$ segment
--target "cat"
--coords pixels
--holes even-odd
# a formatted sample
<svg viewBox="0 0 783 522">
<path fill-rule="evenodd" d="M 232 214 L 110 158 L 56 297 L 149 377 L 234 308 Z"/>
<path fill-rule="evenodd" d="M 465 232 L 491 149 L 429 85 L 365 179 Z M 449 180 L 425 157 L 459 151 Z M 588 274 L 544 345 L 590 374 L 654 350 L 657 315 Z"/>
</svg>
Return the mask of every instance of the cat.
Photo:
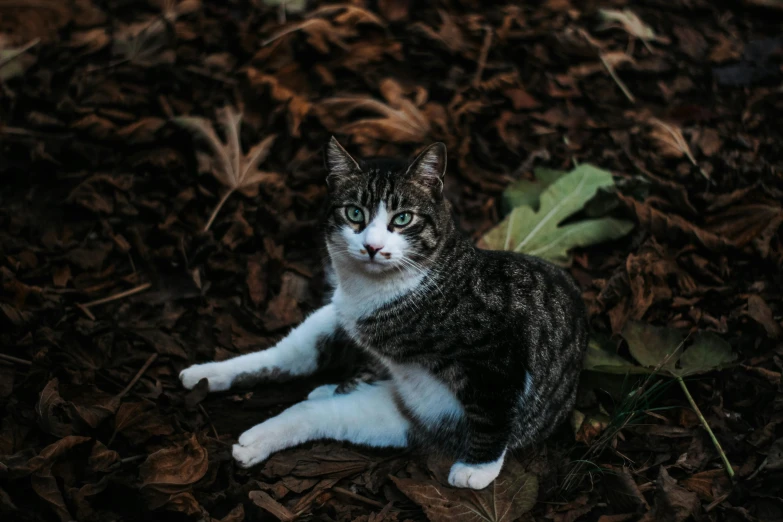
<svg viewBox="0 0 783 522">
<path fill-rule="evenodd" d="M 587 312 L 575 281 L 567 272 L 543 260 L 518 253 L 478 249 L 456 226 L 451 206 L 442 193 L 448 155 L 444 143 L 431 144 L 410 162 L 387 159 L 356 160 L 333 137 L 326 148 L 328 197 L 325 208 L 324 230 L 334 289 L 327 304 L 310 315 L 275 346 L 225 361 L 195 365 L 182 371 L 179 378 L 188 390 L 206 377 L 210 391 L 223 391 L 236 384 L 266 378 L 307 376 L 340 359 L 345 341 L 361 348 L 381 368 L 345 386 L 325 385 L 313 390 L 305 400 L 241 434 L 232 455 L 242 467 L 254 466 L 278 451 L 315 439 L 329 439 L 379 447 L 418 447 L 437 451 L 454 459 L 447 481 L 456 488 L 484 489 L 498 476 L 508 451 L 541 441 L 566 419 L 573 405 L 588 334 Z"/>
</svg>

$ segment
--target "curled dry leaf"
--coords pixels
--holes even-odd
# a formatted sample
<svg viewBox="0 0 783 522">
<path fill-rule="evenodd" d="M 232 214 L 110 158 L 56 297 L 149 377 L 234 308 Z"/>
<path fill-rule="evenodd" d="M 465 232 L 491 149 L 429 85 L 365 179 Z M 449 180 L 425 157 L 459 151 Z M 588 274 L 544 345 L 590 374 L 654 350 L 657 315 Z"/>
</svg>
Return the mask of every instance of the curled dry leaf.
<svg viewBox="0 0 783 522">
<path fill-rule="evenodd" d="M 394 79 L 386 78 L 380 84 L 380 90 L 387 103 L 366 97 L 354 96 L 335 97 L 324 100 L 319 107 L 321 118 L 325 126 L 334 132 L 345 133 L 353 136 L 357 143 L 366 143 L 370 140 L 387 141 L 398 143 L 419 143 L 425 140 L 430 132 L 430 124 L 428 119 L 415 103 L 404 96 L 402 88 Z M 354 111 L 374 111 L 380 118 L 367 118 L 340 126 L 337 122 L 347 119 Z"/>
<path fill-rule="evenodd" d="M 194 433 L 182 446 L 161 449 L 149 455 L 139 468 L 139 476 L 142 482 L 141 488 L 151 488 L 166 493 L 177 493 L 198 481 L 206 474 L 208 466 L 208 455 L 206 449 L 200 445 Z"/>
<path fill-rule="evenodd" d="M 275 134 L 270 135 L 254 146 L 244 155 L 240 139 L 241 115 L 228 106 L 217 110 L 217 118 L 225 130 L 227 140 L 225 143 L 219 138 L 210 121 L 200 117 L 185 116 L 174 118 L 174 122 L 186 128 L 204 139 L 211 149 L 213 162 L 211 172 L 219 182 L 228 188 L 218 203 L 203 230 L 208 230 L 220 209 L 228 198 L 236 190 L 247 196 L 257 195 L 259 183 L 271 184 L 280 182 L 280 176 L 276 173 L 257 170 L 258 166 L 265 161 L 276 138 Z"/>
</svg>

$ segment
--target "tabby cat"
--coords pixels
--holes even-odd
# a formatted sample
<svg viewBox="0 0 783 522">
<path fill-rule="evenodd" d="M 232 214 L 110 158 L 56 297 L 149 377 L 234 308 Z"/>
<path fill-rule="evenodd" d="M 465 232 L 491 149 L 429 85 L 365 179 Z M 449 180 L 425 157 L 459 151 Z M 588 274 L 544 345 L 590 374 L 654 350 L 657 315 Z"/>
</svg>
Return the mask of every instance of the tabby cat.
<svg viewBox="0 0 783 522">
<path fill-rule="evenodd" d="M 458 231 L 442 191 L 447 159 L 443 143 L 431 144 L 410 163 L 385 159 L 354 160 L 333 137 L 326 149 L 328 196 L 324 219 L 326 242 L 335 287 L 329 301 L 272 348 L 225 361 L 194 365 L 179 375 L 188 390 L 206 377 L 211 392 L 256 380 L 309 375 L 336 361 L 340 340 L 348 340 L 382 368 L 376 379 L 359 379 L 345 386 L 325 385 L 313 390 L 307 399 L 241 434 L 232 454 L 243 468 L 258 464 L 275 452 L 315 439 L 331 439 L 378 447 L 416 447 L 441 452 L 455 459 L 447 481 L 453 486 L 483 489 L 498 476 L 508 451 L 540 441 L 566 418 L 574 403 L 579 372 L 588 337 L 586 313 L 578 287 L 568 273 L 538 258 L 514 253 L 479 249 Z"/>
</svg>

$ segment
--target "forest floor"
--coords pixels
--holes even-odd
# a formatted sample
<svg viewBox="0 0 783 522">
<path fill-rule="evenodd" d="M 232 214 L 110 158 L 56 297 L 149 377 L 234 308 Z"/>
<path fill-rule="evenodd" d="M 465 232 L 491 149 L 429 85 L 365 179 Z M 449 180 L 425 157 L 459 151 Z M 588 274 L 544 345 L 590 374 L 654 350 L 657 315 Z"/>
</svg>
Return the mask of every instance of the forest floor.
<svg viewBox="0 0 783 522">
<path fill-rule="evenodd" d="M 0 0 L 0 516 L 4 521 L 241 520 L 583 520 L 783 520 L 783 270 L 783 68 L 781 2 L 692 0 L 487 2 L 481 0 L 305 2 L 210 0 Z M 413 451 L 376 450 L 323 441 L 282 452 L 255 468 L 240 470 L 231 457 L 231 445 L 242 432 L 296 402 L 335 375 L 207 395 L 202 385 L 188 393 L 176 375 L 191 363 L 227 358 L 270 346 L 322 302 L 324 280 L 318 217 L 325 193 L 322 147 L 333 134 L 353 153 L 409 156 L 431 141 L 446 142 L 450 155 L 445 190 L 465 231 L 478 240 L 503 219 L 502 193 L 512 181 L 532 180 L 535 167 L 565 170 L 587 163 L 613 173 L 616 189 L 604 206 L 608 215 L 634 223 L 634 230 L 620 239 L 575 249 L 570 269 L 583 291 L 596 343 L 626 362 L 638 357 L 628 336 L 628 325 L 651 325 L 725 341 L 735 359 L 728 367 L 676 381 L 660 367 L 652 374 L 585 371 L 574 419 L 543 444 L 513 455 L 500 485 L 479 493 L 443 487 L 443 464 Z M 226 142 L 260 156 L 253 180 L 229 180 L 232 167 L 192 131 L 204 118 L 223 134 L 219 121 L 242 112 L 242 125 L 230 124 Z M 704 427 L 706 421 L 725 453 L 728 469 Z M 686 388 L 703 415 L 702 423 L 687 399 Z"/>
</svg>

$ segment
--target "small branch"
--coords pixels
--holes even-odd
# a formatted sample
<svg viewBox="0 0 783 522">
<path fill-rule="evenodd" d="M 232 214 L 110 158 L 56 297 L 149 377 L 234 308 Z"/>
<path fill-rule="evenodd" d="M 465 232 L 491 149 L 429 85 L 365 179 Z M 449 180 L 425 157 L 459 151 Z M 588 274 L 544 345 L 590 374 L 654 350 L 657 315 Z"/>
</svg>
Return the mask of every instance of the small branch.
<svg viewBox="0 0 783 522">
<path fill-rule="evenodd" d="M 203 230 L 203 232 L 208 231 L 220 210 L 227 200 L 228 198 L 234 191 L 233 189 L 228 189 L 225 193 L 221 198 L 217 204 Z"/>
<path fill-rule="evenodd" d="M 95 306 L 104 304 L 127 297 L 131 296 L 149 289 L 153 285 L 150 283 L 145 283 L 143 284 L 123 292 L 118 293 L 111 296 L 86 303 L 80 305 L 85 308 L 89 308 Z"/>
<path fill-rule="evenodd" d="M 5 58 L 0 60 L 0 68 L 1 68 L 27 51 L 36 45 L 40 42 L 40 38 L 36 38 L 22 47 L 18 49 L 11 49 L 9 54 Z"/>
<path fill-rule="evenodd" d="M 728 459 L 715 435 L 691 395 L 682 377 L 677 376 L 676 379 L 682 389 L 695 413 L 706 430 L 709 436 L 720 456 L 729 477 L 733 482 L 734 476 L 734 471 Z"/>
<path fill-rule="evenodd" d="M 491 45 L 493 32 L 491 26 L 485 26 L 485 36 L 482 47 L 480 56 L 478 62 L 478 66 L 474 77 L 473 84 L 474 88 L 478 88 L 483 74 Z"/>
<path fill-rule="evenodd" d="M 334 492 L 378 508 L 384 508 L 387 506 L 382 503 L 368 498 L 341 487 L 333 487 L 332 490 Z"/>
<path fill-rule="evenodd" d="M 157 359 L 158 355 L 157 353 L 153 353 L 146 361 L 131 381 L 116 397 L 117 401 L 118 400 L 122 399 L 133 387 L 143 375 L 154 361 Z"/>
<path fill-rule="evenodd" d="M 0 353 L 0 359 L 2 359 L 11 362 L 28 366 L 32 366 L 33 363 L 30 361 L 22 359 L 12 356 Z"/>
</svg>

